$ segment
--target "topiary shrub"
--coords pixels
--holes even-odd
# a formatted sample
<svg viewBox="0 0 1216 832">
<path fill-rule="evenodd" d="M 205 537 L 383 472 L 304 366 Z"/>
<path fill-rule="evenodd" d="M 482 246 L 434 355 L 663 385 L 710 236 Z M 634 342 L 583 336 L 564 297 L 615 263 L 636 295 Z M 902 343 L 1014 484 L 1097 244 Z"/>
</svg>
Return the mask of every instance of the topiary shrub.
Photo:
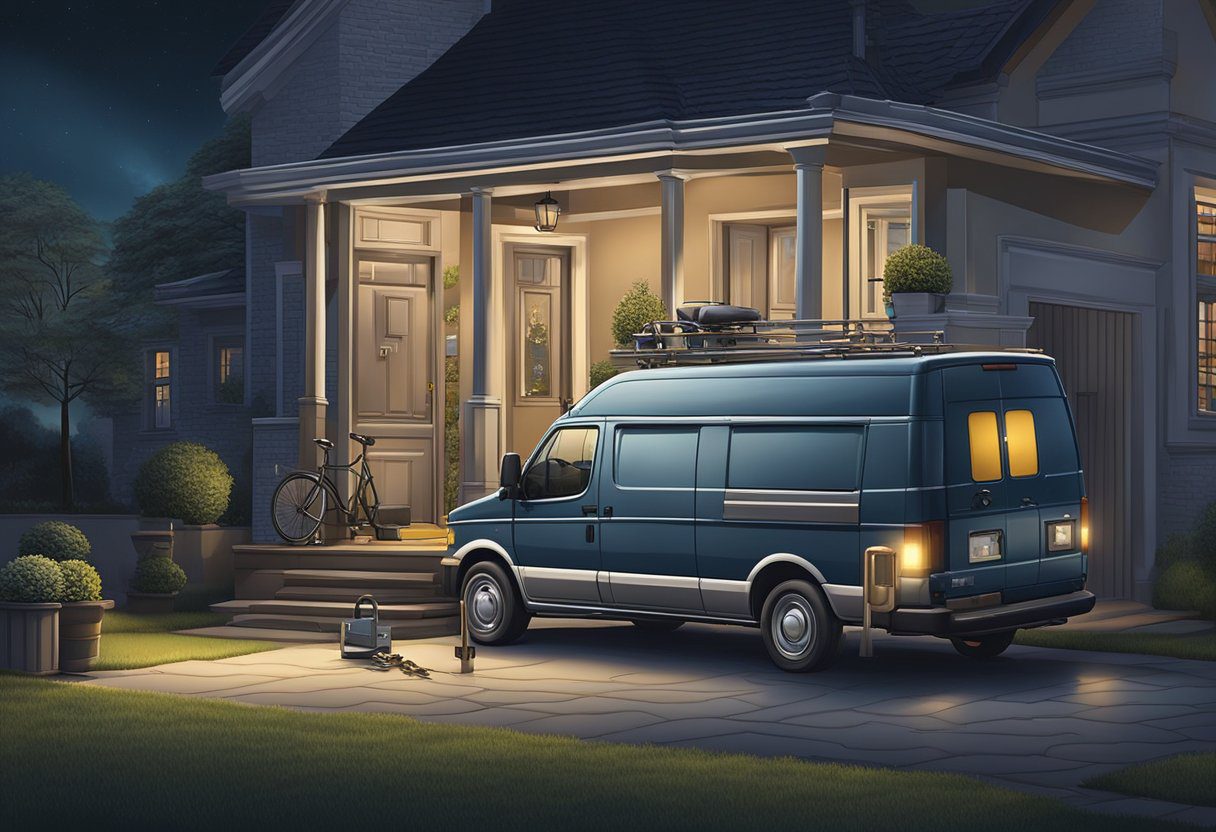
<svg viewBox="0 0 1216 832">
<path fill-rule="evenodd" d="M 668 314 L 662 300 L 652 291 L 645 281 L 636 281 L 619 301 L 612 318 L 612 333 L 617 345 L 624 346 L 632 343 L 632 336 L 640 331 L 643 325 L 649 322 L 668 319 Z"/>
<path fill-rule="evenodd" d="M 135 482 L 135 494 L 143 516 L 178 518 L 191 525 L 213 524 L 226 510 L 233 484 L 233 479 L 224 463 L 215 452 L 200 444 L 188 442 L 175 442 L 154 453 L 142 466 Z"/>
<path fill-rule="evenodd" d="M 1216 581 L 1195 561 L 1179 561 L 1164 569 L 1159 575 L 1153 586 L 1153 606 L 1159 609 L 1184 610 L 1196 610 L 1206 617 L 1216 617 Z"/>
<path fill-rule="evenodd" d="M 169 558 L 161 557 L 148 557 L 140 560 L 137 564 L 131 586 L 136 592 L 165 594 L 179 592 L 186 584 L 187 578 L 183 569 Z"/>
<path fill-rule="evenodd" d="M 64 581 L 60 566 L 56 561 L 41 555 L 24 555 L 11 561 L 0 568 L 0 600 L 21 603 L 35 603 L 58 602 L 63 593 Z"/>
<path fill-rule="evenodd" d="M 590 368 L 590 388 L 594 389 L 607 380 L 615 376 L 619 372 L 609 360 L 602 360 L 593 363 Z"/>
<path fill-rule="evenodd" d="M 76 526 L 60 521 L 53 520 L 40 523 L 32 527 L 23 534 L 19 540 L 18 549 L 20 555 L 43 555 L 58 561 L 77 560 L 87 560 L 91 552 L 91 544 L 83 532 Z"/>
<path fill-rule="evenodd" d="M 95 568 L 85 561 L 81 560 L 66 560 L 60 564 L 63 581 L 63 589 L 59 600 L 65 603 L 101 600 L 101 580 L 99 574 Z"/>
<path fill-rule="evenodd" d="M 888 299 L 892 293 L 927 293 L 944 294 L 950 292 L 952 287 L 952 273 L 948 262 L 942 255 L 925 246 L 912 243 L 897 250 L 888 256 L 883 271 L 884 296 Z"/>
</svg>

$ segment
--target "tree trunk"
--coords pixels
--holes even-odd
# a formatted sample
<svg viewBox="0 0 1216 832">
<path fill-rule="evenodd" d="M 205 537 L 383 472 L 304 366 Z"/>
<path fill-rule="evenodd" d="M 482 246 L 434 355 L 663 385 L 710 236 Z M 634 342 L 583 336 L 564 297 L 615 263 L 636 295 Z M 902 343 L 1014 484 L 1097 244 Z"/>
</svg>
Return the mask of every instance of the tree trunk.
<svg viewBox="0 0 1216 832">
<path fill-rule="evenodd" d="M 61 407 L 60 448 L 61 486 L 61 505 L 66 510 L 74 509 L 74 490 L 72 456 L 70 434 L 70 420 L 69 403 L 66 398 L 60 402 Z"/>
</svg>

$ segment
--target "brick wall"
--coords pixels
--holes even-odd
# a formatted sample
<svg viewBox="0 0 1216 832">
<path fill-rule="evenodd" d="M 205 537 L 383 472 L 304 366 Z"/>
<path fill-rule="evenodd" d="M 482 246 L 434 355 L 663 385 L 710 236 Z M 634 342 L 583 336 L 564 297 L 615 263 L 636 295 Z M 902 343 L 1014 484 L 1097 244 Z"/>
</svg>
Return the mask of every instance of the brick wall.
<svg viewBox="0 0 1216 832">
<path fill-rule="evenodd" d="M 1211 502 L 1216 502 L 1216 452 L 1203 452 L 1171 453 L 1167 451 L 1162 456 L 1158 489 L 1159 539 L 1164 540 L 1170 533 L 1191 531 L 1202 509 Z"/>
<path fill-rule="evenodd" d="M 252 485 L 253 497 L 252 520 L 252 541 L 256 543 L 281 542 L 273 527 L 270 517 L 270 507 L 274 489 L 285 474 L 297 468 L 298 456 L 298 423 L 293 420 L 281 420 L 267 419 L 253 422 Z"/>
<path fill-rule="evenodd" d="M 286 72 L 281 83 L 253 114 L 253 164 L 265 165 L 316 158 L 325 148 L 402 85 L 428 66 L 471 28 L 485 11 L 485 0 L 350 0 L 304 53 Z"/>
<path fill-rule="evenodd" d="M 139 409 L 114 418 L 113 441 L 114 454 L 111 481 L 114 498 L 122 502 L 134 502 L 134 481 L 143 462 L 155 451 L 174 441 L 200 442 L 220 455 L 237 482 L 233 492 L 236 498 L 249 493 L 250 442 L 250 406 L 216 403 L 213 376 L 217 371 L 213 363 L 214 338 L 230 336 L 243 339 L 245 335 L 244 309 L 240 308 L 212 310 L 181 309 L 178 314 L 178 338 L 172 347 L 171 386 L 172 427 L 166 430 L 149 429 L 148 420 L 149 404 L 145 390 Z"/>
</svg>

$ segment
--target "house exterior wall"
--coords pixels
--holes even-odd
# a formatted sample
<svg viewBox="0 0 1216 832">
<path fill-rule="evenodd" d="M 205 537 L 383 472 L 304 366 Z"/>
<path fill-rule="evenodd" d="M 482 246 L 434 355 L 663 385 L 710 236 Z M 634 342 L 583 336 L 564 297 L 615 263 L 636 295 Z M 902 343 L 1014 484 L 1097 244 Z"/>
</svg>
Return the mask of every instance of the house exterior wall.
<svg viewBox="0 0 1216 832">
<path fill-rule="evenodd" d="M 177 313 L 178 335 L 174 341 L 148 346 L 171 351 L 171 428 L 154 430 L 150 425 L 148 395 L 145 388 L 138 411 L 115 417 L 113 437 L 115 452 L 111 478 L 112 493 L 117 501 L 134 504 L 134 483 L 140 467 L 155 451 L 175 441 L 197 442 L 217 452 L 237 481 L 233 490 L 233 499 L 247 499 L 249 494 L 250 436 L 251 408 L 245 404 L 223 404 L 215 401 L 213 352 L 215 337 L 245 336 L 244 311 L 238 307 L 212 310 L 183 308 Z M 233 513 L 244 514 L 243 507 L 233 506 Z"/>
</svg>

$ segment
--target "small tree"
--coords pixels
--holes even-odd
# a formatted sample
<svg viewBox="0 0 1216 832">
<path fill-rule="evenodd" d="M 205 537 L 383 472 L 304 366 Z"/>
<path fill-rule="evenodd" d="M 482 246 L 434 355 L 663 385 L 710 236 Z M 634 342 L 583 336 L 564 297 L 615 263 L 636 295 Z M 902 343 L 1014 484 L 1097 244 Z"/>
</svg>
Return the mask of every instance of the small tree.
<svg viewBox="0 0 1216 832">
<path fill-rule="evenodd" d="M 636 281 L 619 301 L 612 318 L 612 332 L 616 344 L 620 346 L 628 345 L 632 340 L 633 335 L 639 332 L 644 325 L 651 322 L 668 319 L 668 314 L 662 300 L 652 291 L 645 281 Z"/>
<path fill-rule="evenodd" d="M 99 266 L 105 249 L 97 222 L 80 209 L 63 189 L 23 174 L 0 177 L 0 370 L 0 380 L 8 390 L 23 397 L 58 404 L 60 416 L 61 505 L 70 510 L 75 502 L 71 444 L 71 404 L 79 398 L 106 397 L 133 386 L 135 376 L 125 340 L 119 334 L 121 308 Z"/>
<path fill-rule="evenodd" d="M 884 298 L 889 300 L 892 293 L 926 293 L 945 294 L 950 292 L 952 287 L 952 274 L 948 261 L 939 253 L 923 245 L 911 244 L 898 249 L 887 258 L 883 269 Z"/>
</svg>

